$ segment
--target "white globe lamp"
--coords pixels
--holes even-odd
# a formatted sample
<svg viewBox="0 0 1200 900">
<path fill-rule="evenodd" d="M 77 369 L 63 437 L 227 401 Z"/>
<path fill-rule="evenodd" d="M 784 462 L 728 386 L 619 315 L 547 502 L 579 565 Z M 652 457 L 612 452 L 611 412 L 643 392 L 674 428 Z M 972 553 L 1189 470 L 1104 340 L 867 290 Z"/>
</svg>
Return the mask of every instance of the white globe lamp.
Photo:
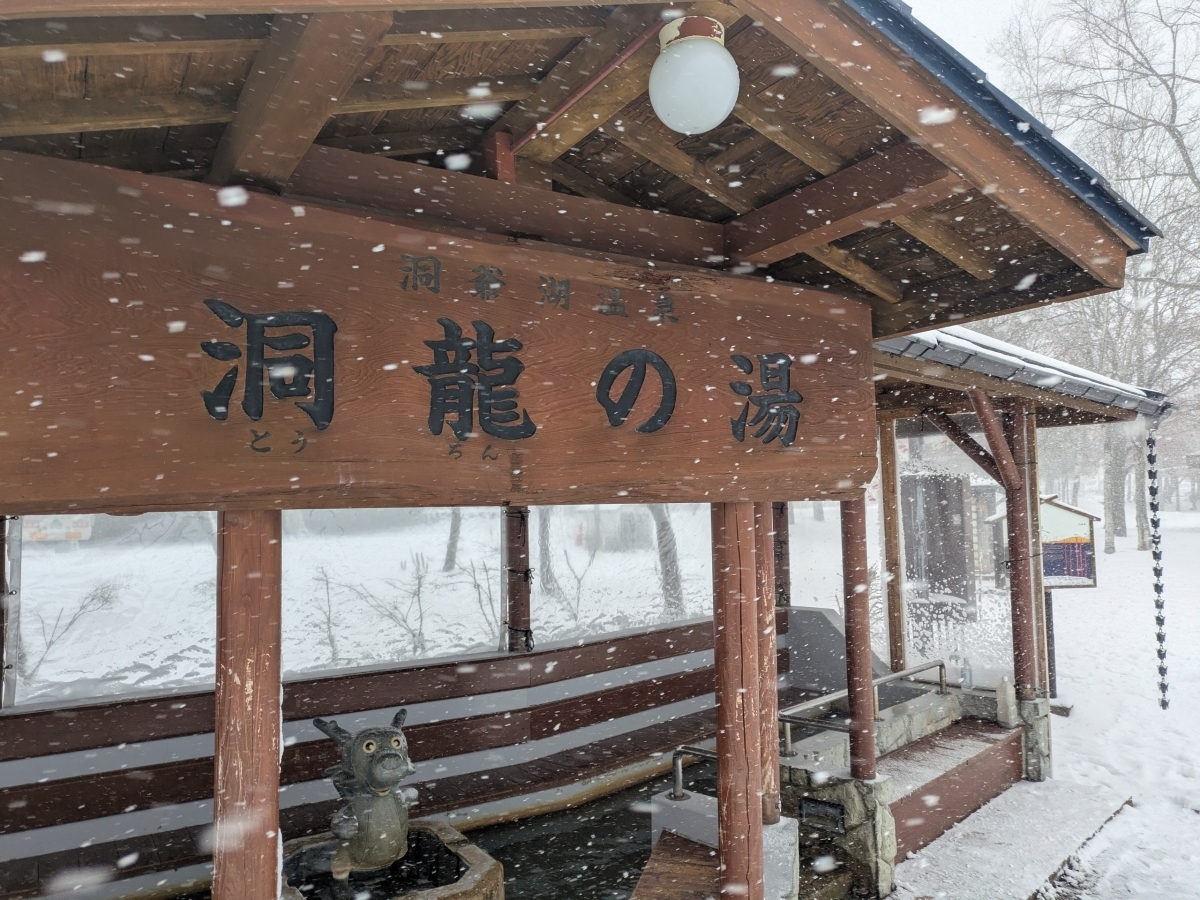
<svg viewBox="0 0 1200 900">
<path fill-rule="evenodd" d="M 660 120 L 673 131 L 687 135 L 701 134 L 716 128 L 730 115 L 738 99 L 740 80 L 736 62 L 724 45 L 724 26 L 718 20 L 703 16 L 684 16 L 666 24 L 660 32 L 660 54 L 653 66 L 649 82 L 649 93 L 652 107 Z"/>
</svg>

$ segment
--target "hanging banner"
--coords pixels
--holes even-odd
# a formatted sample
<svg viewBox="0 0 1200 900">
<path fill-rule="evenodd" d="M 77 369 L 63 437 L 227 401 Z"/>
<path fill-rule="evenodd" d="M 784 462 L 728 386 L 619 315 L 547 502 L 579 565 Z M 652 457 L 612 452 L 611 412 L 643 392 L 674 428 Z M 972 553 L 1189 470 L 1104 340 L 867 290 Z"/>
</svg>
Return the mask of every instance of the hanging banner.
<svg viewBox="0 0 1200 900">
<path fill-rule="evenodd" d="M 837 496 L 869 482 L 876 465 L 870 313 L 865 304 L 830 294 L 701 270 L 600 259 L 543 245 L 433 233 L 252 193 L 18 154 L 0 152 L 0 373 L 0 510 L 9 513 L 107 510 L 607 502 L 779 500 Z"/>
</svg>

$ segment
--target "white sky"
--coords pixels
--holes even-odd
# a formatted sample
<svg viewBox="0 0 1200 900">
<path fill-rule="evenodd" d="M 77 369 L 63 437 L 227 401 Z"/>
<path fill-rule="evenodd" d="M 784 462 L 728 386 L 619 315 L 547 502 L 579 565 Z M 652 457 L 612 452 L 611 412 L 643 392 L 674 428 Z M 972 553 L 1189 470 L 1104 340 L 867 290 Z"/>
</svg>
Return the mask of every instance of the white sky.
<svg viewBox="0 0 1200 900">
<path fill-rule="evenodd" d="M 907 0 L 917 18 L 991 76 L 993 81 L 1003 89 L 1002 79 L 998 78 L 1000 67 L 996 58 L 988 50 L 988 44 L 998 37 L 1010 16 L 1016 9 L 1019 0 Z"/>
</svg>

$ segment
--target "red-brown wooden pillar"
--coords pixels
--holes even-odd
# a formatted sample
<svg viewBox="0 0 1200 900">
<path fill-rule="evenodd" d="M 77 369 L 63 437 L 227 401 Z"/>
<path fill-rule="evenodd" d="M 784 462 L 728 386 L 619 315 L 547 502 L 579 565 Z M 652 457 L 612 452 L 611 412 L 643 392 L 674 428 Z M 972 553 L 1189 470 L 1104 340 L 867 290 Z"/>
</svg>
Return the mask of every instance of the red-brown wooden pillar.
<svg viewBox="0 0 1200 900">
<path fill-rule="evenodd" d="M 274 900 L 278 897 L 280 840 L 278 802 L 281 742 L 280 726 L 281 704 L 281 513 L 277 510 L 222 512 L 219 516 L 217 617 L 213 881 L 213 900 Z"/>
<path fill-rule="evenodd" d="M 904 584 L 904 569 L 902 537 L 902 523 L 899 499 L 899 484 L 896 454 L 895 420 L 887 419 L 879 423 L 881 491 L 881 508 L 884 530 L 884 562 L 885 566 L 890 665 L 893 671 L 903 671 L 906 667 Z"/>
<path fill-rule="evenodd" d="M 789 504 L 785 502 L 773 502 L 772 506 L 773 520 L 773 554 L 775 589 L 775 601 L 777 606 L 790 606 L 791 577 L 790 572 L 790 551 Z"/>
<path fill-rule="evenodd" d="M 1030 464 L 1028 438 L 1028 406 L 1025 400 L 1014 399 L 1006 402 L 1003 419 L 1004 437 L 1008 443 L 1017 472 L 1016 481 L 1006 488 L 1008 546 L 1009 550 L 1010 593 L 1014 658 L 1014 681 L 1018 700 L 1035 700 L 1038 680 L 1032 566 L 1032 538 L 1030 526 L 1030 490 L 1026 482 Z"/>
<path fill-rule="evenodd" d="M 875 713 L 871 643 L 866 511 L 865 501 L 862 496 L 841 502 L 841 530 L 845 608 L 845 627 L 848 697 L 851 722 L 850 742 L 851 772 L 854 778 L 868 780 L 876 778 Z"/>
<path fill-rule="evenodd" d="M 773 542 L 773 504 L 755 502 L 755 551 L 758 612 L 759 696 L 761 723 L 760 741 L 761 751 L 763 824 L 773 824 L 779 822 L 781 814 L 778 703 L 778 670 L 776 628 L 775 584 Z"/>
<path fill-rule="evenodd" d="M 529 652 L 533 647 L 531 624 L 531 572 L 529 564 L 529 510 L 527 506 L 507 505 L 503 508 L 502 533 L 504 580 L 503 597 L 507 626 L 507 647 L 510 652 Z"/>
<path fill-rule="evenodd" d="M 758 610 L 756 587 L 754 503 L 713 503 L 712 514 L 718 777 L 718 828 L 721 896 L 763 900 L 763 830 L 761 793 L 761 719 L 759 707 Z"/>
</svg>

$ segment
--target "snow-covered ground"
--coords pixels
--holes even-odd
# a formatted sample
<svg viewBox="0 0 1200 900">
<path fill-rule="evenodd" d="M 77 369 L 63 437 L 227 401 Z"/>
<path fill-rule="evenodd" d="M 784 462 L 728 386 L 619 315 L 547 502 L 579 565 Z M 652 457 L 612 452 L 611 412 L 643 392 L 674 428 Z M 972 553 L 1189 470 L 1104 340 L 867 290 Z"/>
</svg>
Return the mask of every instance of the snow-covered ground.
<svg viewBox="0 0 1200 900">
<path fill-rule="evenodd" d="M 1153 610 L 1149 553 L 1134 551 L 1134 538 L 1118 539 L 1118 553 L 1099 557 L 1099 589 L 1059 591 L 1054 595 L 1060 697 L 1075 704 L 1071 717 L 1053 719 L 1055 778 L 1107 786 L 1132 796 L 1133 806 L 1123 811 L 1086 846 L 1055 890 L 1045 892 L 1056 900 L 1123 900 L 1127 898 L 1200 898 L 1200 604 L 1196 600 L 1200 578 L 1200 512 L 1164 513 L 1164 554 L 1171 705 L 1167 712 L 1158 708 Z"/>
</svg>

